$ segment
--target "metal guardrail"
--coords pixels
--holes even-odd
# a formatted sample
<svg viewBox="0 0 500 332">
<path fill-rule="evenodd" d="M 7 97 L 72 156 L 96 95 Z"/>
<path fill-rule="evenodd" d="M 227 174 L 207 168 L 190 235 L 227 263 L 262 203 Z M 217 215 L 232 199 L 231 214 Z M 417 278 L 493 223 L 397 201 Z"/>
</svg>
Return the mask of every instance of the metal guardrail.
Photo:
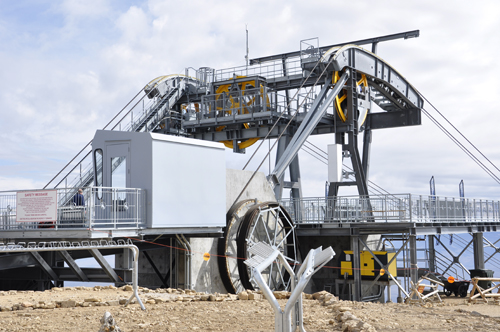
<svg viewBox="0 0 500 332">
<path fill-rule="evenodd" d="M 260 76 L 265 77 L 268 79 L 279 77 L 284 77 L 294 75 L 302 75 L 303 71 L 299 57 L 285 59 L 285 65 L 281 59 L 267 62 L 265 64 L 261 64 L 246 66 L 231 67 L 215 71 L 214 81 L 222 81 L 231 79 L 235 76 Z"/>
<path fill-rule="evenodd" d="M 464 198 L 456 198 L 432 196 L 405 194 L 390 195 L 352 196 L 329 198 L 305 198 L 301 200 L 282 200 L 281 204 L 285 207 L 297 224 L 323 223 L 362 222 L 368 221 L 381 222 L 406 222 L 429 223 L 459 223 L 482 222 L 500 222 L 500 201 Z"/>
<path fill-rule="evenodd" d="M 146 227 L 146 192 L 142 189 L 98 187 L 84 188 L 85 206 L 76 206 L 72 200 L 64 206 L 57 205 L 57 222 L 45 222 L 17 221 L 17 210 L 16 191 L 0 192 L 0 231 L 37 231 L 67 229 L 96 229 L 100 230 L 121 229 L 134 229 Z M 57 189 L 58 202 L 65 199 L 69 192 L 76 192 L 75 188 Z"/>
</svg>

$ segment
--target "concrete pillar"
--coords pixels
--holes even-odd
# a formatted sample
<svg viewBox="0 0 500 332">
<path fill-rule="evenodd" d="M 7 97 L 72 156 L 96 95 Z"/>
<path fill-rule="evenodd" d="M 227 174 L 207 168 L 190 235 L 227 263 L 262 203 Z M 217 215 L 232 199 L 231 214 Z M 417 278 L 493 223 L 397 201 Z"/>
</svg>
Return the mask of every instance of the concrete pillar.
<svg viewBox="0 0 500 332">
<path fill-rule="evenodd" d="M 415 286 L 418 281 L 418 271 L 417 256 L 417 252 L 416 235 L 411 234 L 409 239 L 410 251 L 410 280 L 415 284 Z"/>
<path fill-rule="evenodd" d="M 351 235 L 351 249 L 353 252 L 352 267 L 354 280 L 353 284 L 352 297 L 353 301 L 361 301 L 361 280 L 360 259 L 359 240 L 359 236 L 357 233 Z"/>
<path fill-rule="evenodd" d="M 473 238 L 474 260 L 474 269 L 485 269 L 484 258 L 483 232 L 473 233 Z"/>
</svg>

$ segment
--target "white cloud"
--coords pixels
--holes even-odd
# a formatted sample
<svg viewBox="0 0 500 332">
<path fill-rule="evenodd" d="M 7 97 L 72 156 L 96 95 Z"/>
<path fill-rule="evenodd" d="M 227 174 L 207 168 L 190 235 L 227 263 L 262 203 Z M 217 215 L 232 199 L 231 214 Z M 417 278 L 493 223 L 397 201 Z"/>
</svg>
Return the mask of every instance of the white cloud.
<svg viewBox="0 0 500 332">
<path fill-rule="evenodd" d="M 370 1 L 343 2 L 325 1 L 263 1 L 245 2 L 195 1 L 68 1 L 43 3 L 34 21 L 21 11 L 14 12 L 20 17 L 4 17 L 0 12 L 0 61 L 5 65 L 0 74 L 0 142 L 4 148 L 0 153 L 0 161 L 11 161 L 23 166 L 2 166 L 0 189 L 11 189 L 30 184 L 45 183 L 110 119 L 151 79 L 160 75 L 184 72 L 184 68 L 207 66 L 220 69 L 244 64 L 245 46 L 245 24 L 249 29 L 250 58 L 298 50 L 302 39 L 318 37 L 321 45 L 367 38 L 421 28 L 421 38 L 380 43 L 378 54 L 395 67 L 496 164 L 500 164 L 496 123 L 496 92 L 500 88 L 496 75 L 500 70 L 496 59 L 499 47 L 494 33 L 500 28 L 496 15 L 500 6 L 492 0 L 474 4 L 474 16 L 468 2 L 414 2 L 386 1 L 375 5 Z M 391 192 L 411 192 L 427 194 L 429 177 L 435 175 L 439 193 L 456 196 L 458 183 L 463 177 L 468 195 L 479 197 L 497 197 L 498 186 L 423 116 L 423 125 L 418 127 L 374 131 L 370 179 Z M 301 151 L 302 175 L 305 196 L 323 196 L 326 166 Z M 249 150 L 245 156 L 229 154 L 228 167 L 242 168 L 253 149 Z M 324 150 L 333 137 L 311 138 Z M 265 153 L 260 153 L 249 169 L 254 169 Z M 37 163 L 37 172 L 29 174 L 29 167 Z M 24 18 L 34 26 L 22 24 Z M 425 108 L 436 116 L 427 103 Z"/>
</svg>

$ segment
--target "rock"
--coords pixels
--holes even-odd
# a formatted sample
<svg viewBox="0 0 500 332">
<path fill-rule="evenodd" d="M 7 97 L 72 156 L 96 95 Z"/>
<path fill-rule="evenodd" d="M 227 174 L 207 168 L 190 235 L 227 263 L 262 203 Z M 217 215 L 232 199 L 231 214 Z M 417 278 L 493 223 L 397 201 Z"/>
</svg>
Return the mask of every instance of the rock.
<svg viewBox="0 0 500 332">
<path fill-rule="evenodd" d="M 125 305 L 128 299 L 120 299 L 119 302 L 120 305 Z"/>
<path fill-rule="evenodd" d="M 60 292 L 64 291 L 64 288 L 57 287 L 53 287 L 51 290 L 55 292 Z"/>
<path fill-rule="evenodd" d="M 228 294 L 227 296 L 229 300 L 233 301 L 238 300 L 238 296 L 234 294 Z"/>
<path fill-rule="evenodd" d="M 356 320 L 349 320 L 342 323 L 342 331 L 345 332 L 360 332 L 361 330 L 362 329 L 358 326 L 360 322 Z"/>
<path fill-rule="evenodd" d="M 248 296 L 248 300 L 261 300 L 263 297 L 263 295 L 256 293 L 249 293 Z"/>
<path fill-rule="evenodd" d="M 248 300 L 249 295 L 248 292 L 244 291 L 243 291 L 238 294 L 238 298 L 241 300 Z"/>
<path fill-rule="evenodd" d="M 323 299 L 326 295 L 330 295 L 334 296 L 332 294 L 324 290 L 323 291 L 317 292 L 313 294 L 312 295 L 313 299 L 319 300 L 317 299 Z"/>
<path fill-rule="evenodd" d="M 202 294 L 204 295 L 201 295 L 200 299 L 202 300 L 200 301 L 205 301 L 209 300 L 209 297 L 211 297 L 207 294 Z"/>
<path fill-rule="evenodd" d="M 112 306 L 116 306 L 120 305 L 119 300 L 112 300 L 105 302 L 108 304 L 106 305 Z"/>
<path fill-rule="evenodd" d="M 102 299 L 100 298 L 88 298 L 83 301 L 85 302 L 94 302 L 94 303 L 98 302 L 102 302 Z"/>
<path fill-rule="evenodd" d="M 273 294 L 276 298 L 277 299 L 288 299 L 290 297 L 290 293 L 285 291 L 274 291 Z"/>
<path fill-rule="evenodd" d="M 104 316 L 102 317 L 100 321 L 101 325 L 99 332 L 110 332 L 108 331 L 120 332 L 122 331 L 117 325 L 114 319 L 109 312 L 105 312 Z"/>
<path fill-rule="evenodd" d="M 342 312 L 346 312 L 351 311 L 351 308 L 349 307 L 340 307 L 339 306 L 338 311 Z"/>
<path fill-rule="evenodd" d="M 123 286 L 123 291 L 133 291 L 133 287 L 130 285 L 127 285 Z"/>
<path fill-rule="evenodd" d="M 44 309 L 55 309 L 56 307 L 56 303 L 46 303 L 44 304 L 43 304 L 41 308 Z"/>
<path fill-rule="evenodd" d="M 69 308 L 76 307 L 76 301 L 72 300 L 65 300 L 67 301 L 62 301 L 60 305 L 61 308 Z"/>
<path fill-rule="evenodd" d="M 33 304 L 29 302 L 24 302 L 20 305 L 25 308 L 32 307 L 33 307 Z"/>
<path fill-rule="evenodd" d="M 0 306 L 0 311 L 3 312 L 11 311 L 13 310 L 12 307 L 4 306 Z"/>
<path fill-rule="evenodd" d="M 145 303 L 150 304 L 156 304 L 156 301 L 153 299 L 149 299 L 145 301 Z"/>
<path fill-rule="evenodd" d="M 337 320 L 341 322 L 345 322 L 349 320 L 358 320 L 357 317 L 353 315 L 350 311 L 340 313 L 337 317 Z"/>
</svg>

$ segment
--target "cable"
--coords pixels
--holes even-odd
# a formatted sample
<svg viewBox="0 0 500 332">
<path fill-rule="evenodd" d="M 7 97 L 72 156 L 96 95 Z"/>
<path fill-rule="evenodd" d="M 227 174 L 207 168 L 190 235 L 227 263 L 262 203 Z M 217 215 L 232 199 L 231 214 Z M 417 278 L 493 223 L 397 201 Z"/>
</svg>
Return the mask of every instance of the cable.
<svg viewBox="0 0 500 332">
<path fill-rule="evenodd" d="M 443 114 L 426 98 L 417 91 L 426 102 L 440 115 L 444 118 L 446 122 L 462 136 L 465 140 L 489 162 L 496 170 L 500 172 L 500 169 L 483 154 L 476 146 L 459 131 Z"/>
<path fill-rule="evenodd" d="M 422 108 L 422 112 L 442 131 L 458 146 L 486 172 L 491 177 L 498 183 L 500 184 L 500 178 L 498 177 L 485 165 L 476 157 L 461 143 L 445 128 L 433 117 L 431 116 L 429 112 Z"/>
</svg>

